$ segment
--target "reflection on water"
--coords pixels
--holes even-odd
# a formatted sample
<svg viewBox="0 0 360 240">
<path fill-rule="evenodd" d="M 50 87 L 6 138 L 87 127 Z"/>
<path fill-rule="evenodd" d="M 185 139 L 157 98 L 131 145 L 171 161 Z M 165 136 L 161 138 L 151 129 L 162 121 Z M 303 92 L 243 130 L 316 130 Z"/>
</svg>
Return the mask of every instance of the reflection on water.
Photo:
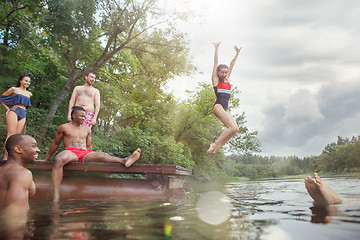
<svg viewBox="0 0 360 240">
<path fill-rule="evenodd" d="M 173 199 L 155 200 L 147 199 L 127 201 L 114 199 L 64 201 L 57 205 L 50 202 L 36 202 L 31 204 L 30 221 L 33 235 L 30 239 L 168 239 L 171 235 L 171 239 L 318 239 L 356 239 L 360 233 L 360 202 L 351 202 L 325 208 L 313 208 L 311 198 L 307 195 L 302 178 L 293 180 L 276 180 L 239 182 L 229 183 L 223 186 L 215 185 L 200 185 L 192 186 L 193 192 L 187 195 L 185 199 Z M 343 197 L 360 198 L 360 178 L 338 178 L 324 180 Z"/>
</svg>

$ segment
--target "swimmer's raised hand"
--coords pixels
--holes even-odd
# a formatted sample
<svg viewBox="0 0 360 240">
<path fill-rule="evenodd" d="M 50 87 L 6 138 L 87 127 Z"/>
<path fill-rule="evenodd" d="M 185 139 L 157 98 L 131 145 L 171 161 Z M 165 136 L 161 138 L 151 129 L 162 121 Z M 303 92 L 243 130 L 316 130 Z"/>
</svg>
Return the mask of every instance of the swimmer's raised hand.
<svg viewBox="0 0 360 240">
<path fill-rule="evenodd" d="M 235 49 L 238 54 L 242 48 L 243 47 L 238 48 L 235 44 L 234 46 L 234 50 Z"/>
<path fill-rule="evenodd" d="M 213 44 L 215 47 L 215 48 L 219 47 L 219 46 L 221 43 L 221 41 L 217 42 L 213 43 Z"/>
</svg>

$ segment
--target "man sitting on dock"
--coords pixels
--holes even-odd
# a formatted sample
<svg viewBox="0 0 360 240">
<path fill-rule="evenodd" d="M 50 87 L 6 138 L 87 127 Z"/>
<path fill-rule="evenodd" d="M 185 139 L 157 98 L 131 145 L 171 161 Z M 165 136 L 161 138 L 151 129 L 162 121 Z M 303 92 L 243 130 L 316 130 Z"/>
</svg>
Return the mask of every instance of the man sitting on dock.
<svg viewBox="0 0 360 240">
<path fill-rule="evenodd" d="M 73 122 L 60 125 L 57 129 L 54 140 L 51 145 L 48 153 L 44 161 L 48 161 L 51 156 L 55 153 L 62 140 L 64 145 L 65 149 L 56 155 L 52 171 L 53 199 L 53 201 L 59 201 L 59 192 L 60 186 L 63 176 L 63 166 L 68 163 L 73 162 L 96 162 L 117 163 L 121 163 L 128 167 L 130 167 L 133 163 L 139 159 L 141 153 L 140 149 L 135 150 L 129 157 L 123 158 L 114 157 L 102 152 L 93 152 L 91 145 L 91 131 L 90 127 L 82 125 L 85 119 L 86 113 L 85 109 L 78 106 L 74 106 L 71 113 L 72 121 Z"/>
</svg>

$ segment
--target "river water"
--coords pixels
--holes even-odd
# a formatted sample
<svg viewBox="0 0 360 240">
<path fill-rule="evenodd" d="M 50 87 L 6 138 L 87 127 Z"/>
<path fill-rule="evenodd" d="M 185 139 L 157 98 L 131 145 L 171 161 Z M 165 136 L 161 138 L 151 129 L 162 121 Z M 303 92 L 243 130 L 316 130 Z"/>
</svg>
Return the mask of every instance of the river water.
<svg viewBox="0 0 360 240">
<path fill-rule="evenodd" d="M 31 202 L 30 220 L 28 224 L 31 234 L 30 239 L 175 239 L 274 239 L 278 240 L 299 239 L 359 239 L 360 233 L 360 202 L 350 202 L 326 208 L 314 208 L 304 186 L 303 179 L 284 179 L 282 180 L 272 180 L 237 182 L 233 182 L 225 184 L 198 184 L 190 186 L 192 192 L 182 199 L 135 199 L 129 200 L 109 199 L 64 201 L 57 205 L 50 202 Z M 340 177 L 323 179 L 343 197 L 360 199 L 360 176 L 355 177 Z"/>
</svg>

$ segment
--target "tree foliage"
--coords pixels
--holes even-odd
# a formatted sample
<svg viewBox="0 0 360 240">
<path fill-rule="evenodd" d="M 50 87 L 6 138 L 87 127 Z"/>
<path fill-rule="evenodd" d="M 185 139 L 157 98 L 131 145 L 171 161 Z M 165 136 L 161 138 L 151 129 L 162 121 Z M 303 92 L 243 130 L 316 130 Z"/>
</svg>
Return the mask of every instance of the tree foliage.
<svg viewBox="0 0 360 240">
<path fill-rule="evenodd" d="M 301 159 L 301 158 L 294 156 L 281 157 L 269 156 L 262 156 L 256 155 L 246 154 L 244 155 L 231 155 L 226 158 L 225 163 L 225 170 L 228 175 L 234 177 L 244 177 L 252 179 L 267 177 L 276 177 L 292 175 L 304 174 L 313 171 L 311 166 L 314 161 L 318 158 L 314 156 Z"/>
<path fill-rule="evenodd" d="M 340 173 L 343 172 L 355 172 L 360 170 L 360 143 L 355 136 L 350 139 L 338 136 L 337 142 L 328 144 L 324 149 L 322 153 L 318 158 L 314 165 L 315 170 L 320 171 Z"/>
<path fill-rule="evenodd" d="M 122 1 L 116 0 L 104 0 L 100 1 L 90 0 L 83 0 L 79 1 L 71 0 L 64 1 L 48 0 L 48 8 L 49 12 L 44 22 L 48 37 L 49 43 L 59 55 L 68 68 L 66 75 L 70 77 L 56 98 L 50 108 L 47 122 L 51 121 L 59 105 L 64 99 L 77 80 L 84 76 L 86 72 L 96 71 L 122 51 L 126 49 L 131 49 L 138 58 L 145 59 L 142 55 L 149 55 L 162 65 L 170 65 L 171 72 L 161 72 L 166 77 L 187 71 L 183 60 L 187 53 L 183 36 L 175 31 L 169 26 L 161 28 L 155 28 L 163 22 L 159 20 L 155 22 L 149 20 L 158 19 L 166 13 L 158 8 L 155 0 L 147 0 L 143 1 L 129 0 Z M 154 73 L 158 70 L 154 64 L 155 69 L 142 69 Z M 41 135 L 45 135 L 47 129 L 45 127 Z"/>
<path fill-rule="evenodd" d="M 313 172 L 322 172 L 339 174 L 340 173 L 356 173 L 360 172 L 360 143 L 356 137 L 349 138 L 345 138 L 338 136 L 337 142 L 331 143 L 325 146 L 320 156 L 313 156 L 301 158 L 295 156 L 283 157 L 251 155 L 252 154 L 234 155 L 227 156 L 223 166 L 223 168 L 228 176 L 235 177 L 246 177 L 252 179 L 264 177 L 275 177 L 291 175 L 310 174 Z"/>
<path fill-rule="evenodd" d="M 245 124 L 246 122 L 245 117 L 245 113 L 240 114 L 242 115 L 235 115 L 234 117 L 239 127 L 239 132 L 232 138 L 228 141 L 227 146 L 228 147 L 230 151 L 240 154 L 249 154 L 255 152 L 260 152 L 260 143 L 258 139 L 256 138 L 257 132 L 249 132 L 249 131 Z"/>
</svg>

